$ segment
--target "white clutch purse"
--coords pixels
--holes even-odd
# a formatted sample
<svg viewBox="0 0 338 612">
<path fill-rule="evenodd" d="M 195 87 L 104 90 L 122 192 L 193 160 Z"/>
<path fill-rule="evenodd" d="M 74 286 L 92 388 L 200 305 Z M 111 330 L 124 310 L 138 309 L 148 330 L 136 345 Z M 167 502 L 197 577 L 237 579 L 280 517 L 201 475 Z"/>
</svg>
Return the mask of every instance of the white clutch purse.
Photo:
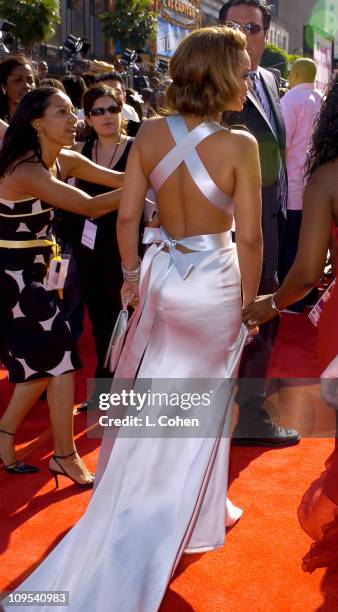
<svg viewBox="0 0 338 612">
<path fill-rule="evenodd" d="M 126 333 L 128 325 L 129 314 L 127 309 L 122 309 L 119 314 L 116 320 L 110 340 L 108 347 L 104 364 L 104 368 L 109 368 L 110 372 L 114 372 L 116 368 L 123 346 Z"/>
</svg>

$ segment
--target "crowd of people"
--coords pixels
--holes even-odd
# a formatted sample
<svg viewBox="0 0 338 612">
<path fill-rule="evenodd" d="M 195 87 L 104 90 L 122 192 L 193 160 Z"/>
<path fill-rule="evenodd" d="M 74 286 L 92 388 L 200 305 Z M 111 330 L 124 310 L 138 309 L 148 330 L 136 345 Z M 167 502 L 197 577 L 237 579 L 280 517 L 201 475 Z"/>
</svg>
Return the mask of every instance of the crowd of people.
<svg viewBox="0 0 338 612">
<path fill-rule="evenodd" d="M 203 552 L 223 546 L 226 525 L 234 524 L 242 513 L 226 497 L 230 437 L 235 445 L 277 447 L 299 443 L 298 431 L 275 424 L 264 404 L 269 392 L 268 369 L 283 310 L 298 314 L 318 299 L 318 283 L 330 252 L 334 272 L 338 237 L 338 203 L 335 177 L 338 157 L 338 76 L 333 76 L 325 94 L 316 89 L 316 65 L 310 58 L 297 60 L 290 71 L 288 93 L 280 100 L 275 73 L 260 66 L 271 21 L 271 9 L 265 0 L 228 0 L 220 10 L 220 25 L 196 30 L 182 41 L 170 62 L 170 78 L 153 77 L 152 86 L 138 92 L 127 88 L 119 70 L 92 77 L 68 75 L 60 79 L 48 76 L 48 66 L 39 66 L 39 76 L 25 56 L 12 56 L 0 61 L 0 291 L 0 356 L 16 388 L 0 422 L 0 457 L 8 474 L 32 474 L 40 468 L 16 460 L 14 436 L 24 417 L 45 391 L 55 443 L 48 467 L 58 487 L 59 476 L 67 477 L 81 487 L 96 487 L 86 514 L 20 588 L 29 591 L 40 590 L 69 591 L 71 612 L 90 609 L 154 612 L 159 608 L 169 581 L 183 552 Z M 146 379 L 155 393 L 159 380 L 175 380 L 181 392 L 193 381 L 205 381 L 213 396 L 202 435 L 181 437 L 126 436 L 123 427 L 114 435 L 104 435 L 96 476 L 90 472 L 76 450 L 73 431 L 74 377 L 81 364 L 77 341 L 83 329 L 83 306 L 87 308 L 96 345 L 96 381 L 113 377 L 106 363 L 107 348 L 122 304 L 134 311 L 113 379 L 127 381 L 136 389 Z M 337 504 L 338 451 L 333 452 L 319 490 L 307 497 L 299 510 L 300 523 L 316 543 L 303 563 L 306 570 L 338 561 L 332 542 L 338 530 Z M 320 322 L 318 347 L 321 370 L 330 374 L 331 404 L 338 410 L 338 288 L 336 284 Z M 235 394 L 240 416 L 233 432 L 230 428 Z M 97 390 L 80 409 L 89 411 L 99 402 Z M 143 211 L 151 187 L 154 206 L 150 215 Z M 155 410 L 156 419 L 163 413 L 160 405 Z"/>
</svg>

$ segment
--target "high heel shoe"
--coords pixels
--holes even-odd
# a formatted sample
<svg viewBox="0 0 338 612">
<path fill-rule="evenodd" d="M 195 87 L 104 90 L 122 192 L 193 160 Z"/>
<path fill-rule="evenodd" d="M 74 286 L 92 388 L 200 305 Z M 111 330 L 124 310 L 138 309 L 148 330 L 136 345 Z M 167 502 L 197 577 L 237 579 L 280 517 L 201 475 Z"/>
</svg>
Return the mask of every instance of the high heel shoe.
<svg viewBox="0 0 338 612">
<path fill-rule="evenodd" d="M 22 474 L 35 473 L 40 470 L 36 467 L 32 466 L 20 461 L 16 461 L 10 464 L 5 464 L 0 456 L 0 461 L 4 466 L 5 470 L 9 473 L 14 474 Z M 14 436 L 15 434 L 2 429 L 0 429 L 0 433 L 6 434 L 10 436 Z"/>
<path fill-rule="evenodd" d="M 62 465 L 58 460 L 61 459 L 66 459 L 76 455 L 76 451 L 74 451 L 70 454 L 65 456 L 60 456 L 52 455 L 52 457 L 55 461 L 58 466 L 62 471 L 58 471 L 50 467 L 49 468 L 50 473 L 54 476 L 56 487 L 57 488 L 59 487 L 58 478 L 59 475 L 63 475 L 71 480 L 81 488 L 92 488 L 94 484 L 94 474 L 90 472 L 92 479 L 89 481 L 81 483 L 76 480 L 69 474 L 66 471 Z"/>
</svg>

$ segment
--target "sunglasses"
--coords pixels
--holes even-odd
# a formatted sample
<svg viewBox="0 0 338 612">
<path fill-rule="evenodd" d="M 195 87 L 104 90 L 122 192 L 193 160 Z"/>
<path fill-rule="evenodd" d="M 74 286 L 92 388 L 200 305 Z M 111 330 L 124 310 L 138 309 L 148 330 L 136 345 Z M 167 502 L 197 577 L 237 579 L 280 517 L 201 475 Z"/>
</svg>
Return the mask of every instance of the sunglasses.
<svg viewBox="0 0 338 612">
<path fill-rule="evenodd" d="M 95 108 L 90 111 L 89 110 L 89 115 L 96 117 L 100 116 L 104 116 L 106 113 L 113 114 L 117 114 L 121 112 L 121 107 L 120 107 L 116 105 L 111 105 L 111 106 L 104 108 L 106 107 L 99 107 Z"/>
<path fill-rule="evenodd" d="M 247 35 L 256 35 L 262 32 L 263 31 L 265 31 L 264 27 L 258 24 L 253 23 L 241 24 L 234 22 L 225 22 L 224 25 L 232 29 L 241 31 L 243 33 Z"/>
</svg>

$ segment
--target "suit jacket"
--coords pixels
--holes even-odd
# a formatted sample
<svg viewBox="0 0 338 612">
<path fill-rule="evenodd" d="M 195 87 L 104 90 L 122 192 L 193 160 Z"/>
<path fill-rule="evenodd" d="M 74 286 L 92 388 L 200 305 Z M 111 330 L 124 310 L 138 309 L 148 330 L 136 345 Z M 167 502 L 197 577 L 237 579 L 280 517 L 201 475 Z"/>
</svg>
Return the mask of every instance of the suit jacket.
<svg viewBox="0 0 338 612">
<path fill-rule="evenodd" d="M 238 113 L 225 113 L 223 119 L 228 126 L 244 126 L 256 137 L 259 147 L 262 176 L 262 199 L 263 203 L 262 218 L 264 249 L 262 279 L 273 279 L 276 275 L 277 270 L 281 238 L 281 227 L 283 226 L 282 203 L 280 192 L 279 175 L 279 162 L 281 158 L 283 164 L 285 185 L 287 185 L 285 155 L 286 137 L 284 123 L 280 108 L 278 84 L 272 72 L 260 67 L 260 76 L 275 121 L 276 135 L 259 101 L 253 92 L 249 92 L 243 111 Z M 285 192 L 284 197 L 288 197 Z"/>
</svg>

